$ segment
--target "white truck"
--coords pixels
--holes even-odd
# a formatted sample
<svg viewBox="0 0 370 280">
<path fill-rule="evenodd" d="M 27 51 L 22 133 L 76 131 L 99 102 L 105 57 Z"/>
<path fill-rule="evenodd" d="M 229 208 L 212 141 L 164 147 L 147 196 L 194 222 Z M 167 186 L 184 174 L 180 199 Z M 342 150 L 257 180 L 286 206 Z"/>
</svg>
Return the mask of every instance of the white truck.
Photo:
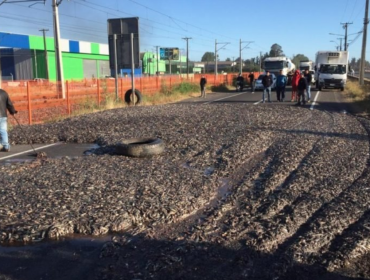
<svg viewBox="0 0 370 280">
<path fill-rule="evenodd" d="M 306 70 L 310 71 L 314 70 L 313 67 L 313 61 L 309 60 L 301 60 L 300 62 L 299 69 L 301 72 Z"/>
<path fill-rule="evenodd" d="M 316 71 L 315 75 L 316 83 L 316 88 L 320 90 L 324 88 L 339 88 L 342 92 L 346 84 L 347 79 L 348 67 L 348 51 L 318 51 L 316 54 L 316 59 L 315 63 Z"/>
<path fill-rule="evenodd" d="M 296 68 L 295 65 L 289 58 L 280 56 L 278 57 L 269 57 L 265 58 L 263 65 L 264 72 L 269 71 L 277 76 L 279 75 L 280 70 L 282 70 L 282 74 L 287 76 L 288 78 L 288 84 L 291 84 L 291 79 L 293 75 Z"/>
</svg>

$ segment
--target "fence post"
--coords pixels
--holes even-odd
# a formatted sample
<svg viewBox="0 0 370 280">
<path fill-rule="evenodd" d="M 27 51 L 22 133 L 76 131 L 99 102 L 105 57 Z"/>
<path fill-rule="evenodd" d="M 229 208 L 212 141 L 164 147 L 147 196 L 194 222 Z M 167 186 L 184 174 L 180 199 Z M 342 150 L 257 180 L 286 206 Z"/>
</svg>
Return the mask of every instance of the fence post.
<svg viewBox="0 0 370 280">
<path fill-rule="evenodd" d="M 71 114 L 70 104 L 69 95 L 69 81 L 66 81 L 66 96 L 67 106 L 67 110 L 69 117 Z"/>
<path fill-rule="evenodd" d="M 170 90 L 172 90 L 172 77 L 170 77 Z"/>
<path fill-rule="evenodd" d="M 156 87 L 158 91 L 159 88 L 159 78 L 157 75 L 156 80 Z"/>
<path fill-rule="evenodd" d="M 32 123 L 32 115 L 31 100 L 30 89 L 30 85 L 28 81 L 27 83 L 27 91 L 28 107 L 28 115 L 29 125 L 33 124 Z"/>
<path fill-rule="evenodd" d="M 101 103 L 100 87 L 100 79 L 97 79 L 97 89 L 98 103 L 98 107 L 100 107 Z"/>
<path fill-rule="evenodd" d="M 121 92 L 121 100 L 124 101 L 124 97 L 123 82 L 123 78 L 120 78 L 120 82 Z"/>
</svg>

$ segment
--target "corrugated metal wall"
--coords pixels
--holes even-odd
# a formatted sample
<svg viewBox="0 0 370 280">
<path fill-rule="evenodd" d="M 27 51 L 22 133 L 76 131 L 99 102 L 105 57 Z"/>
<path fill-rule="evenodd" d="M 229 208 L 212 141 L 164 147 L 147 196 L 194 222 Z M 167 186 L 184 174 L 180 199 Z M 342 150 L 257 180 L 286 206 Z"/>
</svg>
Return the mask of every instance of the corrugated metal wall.
<svg viewBox="0 0 370 280">
<path fill-rule="evenodd" d="M 83 60 L 83 72 L 84 78 L 90 79 L 92 78 L 96 78 L 97 76 L 97 61 L 95 60 L 85 60 L 87 59 Z"/>
<path fill-rule="evenodd" d="M 17 49 L 15 50 L 14 51 L 14 56 L 15 72 L 14 79 L 19 80 L 29 80 L 33 79 L 34 76 L 33 71 L 33 55 L 30 50 L 22 49 Z"/>
</svg>

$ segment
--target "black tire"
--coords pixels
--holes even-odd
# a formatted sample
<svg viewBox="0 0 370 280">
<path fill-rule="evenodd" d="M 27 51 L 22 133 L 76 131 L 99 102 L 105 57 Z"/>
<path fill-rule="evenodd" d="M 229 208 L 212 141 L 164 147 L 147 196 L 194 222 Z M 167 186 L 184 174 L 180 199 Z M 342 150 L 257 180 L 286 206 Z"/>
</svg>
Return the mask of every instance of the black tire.
<svg viewBox="0 0 370 280">
<path fill-rule="evenodd" d="M 344 91 L 344 87 L 341 87 L 341 91 Z"/>
<path fill-rule="evenodd" d="M 320 91 L 322 91 L 322 86 L 319 86 L 318 89 Z"/>
<path fill-rule="evenodd" d="M 132 96 L 132 89 L 130 89 L 126 91 L 124 98 L 125 98 L 125 102 L 128 104 L 129 104 L 133 103 Z M 135 105 L 140 104 L 140 103 L 142 100 L 142 96 L 140 91 L 136 89 L 135 88 L 135 92 L 136 100 Z"/>
<path fill-rule="evenodd" d="M 165 146 L 163 141 L 158 138 L 134 138 L 132 139 L 128 139 L 122 141 L 116 145 L 116 154 L 128 156 L 133 157 L 147 157 L 160 154 L 164 151 Z"/>
</svg>

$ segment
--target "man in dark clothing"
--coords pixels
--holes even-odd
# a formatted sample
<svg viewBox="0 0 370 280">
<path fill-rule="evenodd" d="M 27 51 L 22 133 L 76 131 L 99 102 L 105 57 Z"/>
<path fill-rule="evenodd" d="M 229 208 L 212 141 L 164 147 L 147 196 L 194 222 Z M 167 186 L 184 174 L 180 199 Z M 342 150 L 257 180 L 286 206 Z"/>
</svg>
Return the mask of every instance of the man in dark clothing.
<svg viewBox="0 0 370 280">
<path fill-rule="evenodd" d="M 240 89 L 239 87 L 240 91 L 242 91 L 244 87 L 244 78 L 240 72 L 238 76 L 236 79 L 237 87 L 239 84 Z"/>
<path fill-rule="evenodd" d="M 307 96 L 307 102 L 309 103 L 311 100 L 311 93 L 310 89 L 311 89 L 312 78 L 312 74 L 307 70 L 305 70 L 305 75 L 304 75 L 306 79 L 307 83 L 307 90 L 306 88 Z"/>
<path fill-rule="evenodd" d="M 273 85 L 273 81 L 272 76 L 271 76 L 269 71 L 266 71 L 266 73 L 262 79 L 262 83 L 264 87 L 262 99 L 264 104 L 265 102 L 265 95 L 267 92 L 268 96 L 268 102 L 271 103 L 271 86 Z"/>
<path fill-rule="evenodd" d="M 251 72 L 248 77 L 249 79 L 251 90 L 252 93 L 254 93 L 254 85 L 255 79 L 254 74 L 255 73 Z"/>
<path fill-rule="evenodd" d="M 10 145 L 8 142 L 7 121 L 7 110 L 12 115 L 16 114 L 17 112 L 14 107 L 6 91 L 0 89 L 0 136 L 1 138 L 0 151 L 9 152 L 10 150 Z"/>
<path fill-rule="evenodd" d="M 307 81 L 304 75 L 304 73 L 301 73 L 301 76 L 298 82 L 298 101 L 297 105 L 300 105 L 303 103 L 304 106 L 306 102 L 305 97 L 305 91 L 307 88 Z M 302 103 L 301 102 L 302 99 Z"/>
<path fill-rule="evenodd" d="M 284 75 L 282 69 L 281 71 L 280 69 L 279 74 L 276 79 L 276 86 L 277 100 L 280 102 L 284 102 L 285 96 L 285 88 L 287 84 L 287 77 Z"/>
<path fill-rule="evenodd" d="M 201 96 L 199 96 L 205 98 L 206 96 L 205 90 L 205 86 L 207 82 L 207 81 L 204 75 L 203 74 L 200 80 Z"/>
</svg>

